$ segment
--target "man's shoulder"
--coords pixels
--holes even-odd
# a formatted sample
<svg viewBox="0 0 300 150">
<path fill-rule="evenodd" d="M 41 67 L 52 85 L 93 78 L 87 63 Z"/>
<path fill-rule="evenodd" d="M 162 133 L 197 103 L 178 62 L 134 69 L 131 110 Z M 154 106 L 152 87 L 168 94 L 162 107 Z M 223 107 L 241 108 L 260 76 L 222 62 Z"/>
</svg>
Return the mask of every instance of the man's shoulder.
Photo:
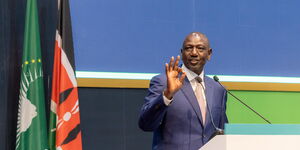
<svg viewBox="0 0 300 150">
<path fill-rule="evenodd" d="M 216 82 L 210 77 L 206 75 L 204 77 L 204 82 L 205 80 L 206 84 L 210 84 L 215 85 Z"/>
<path fill-rule="evenodd" d="M 166 83 L 166 79 L 167 81 L 166 76 L 164 73 L 160 73 L 160 74 L 153 76 L 150 82 L 153 83 L 158 83 L 162 84 Z"/>
<path fill-rule="evenodd" d="M 166 80 L 166 75 L 162 73 L 158 74 L 154 76 L 153 76 L 151 80 Z"/>
<path fill-rule="evenodd" d="M 204 77 L 205 79 L 205 84 L 215 88 L 222 89 L 223 89 L 221 85 L 213 79 L 208 76 L 205 75 Z"/>
</svg>

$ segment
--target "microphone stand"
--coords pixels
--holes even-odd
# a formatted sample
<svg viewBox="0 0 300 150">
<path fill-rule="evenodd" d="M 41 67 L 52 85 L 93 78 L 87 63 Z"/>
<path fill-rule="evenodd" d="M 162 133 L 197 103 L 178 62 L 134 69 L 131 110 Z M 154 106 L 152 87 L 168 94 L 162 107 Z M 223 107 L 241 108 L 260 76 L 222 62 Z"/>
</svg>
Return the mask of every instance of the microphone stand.
<svg viewBox="0 0 300 150">
<path fill-rule="evenodd" d="M 252 108 L 237 97 L 234 95 L 229 91 L 219 82 L 219 79 L 216 75 L 212 78 L 221 85 L 227 92 L 228 93 L 241 103 L 249 109 L 256 114 L 265 121 L 270 124 L 272 123 L 264 117 Z"/>
<path fill-rule="evenodd" d="M 212 122 L 212 124 L 216 131 L 214 133 L 209 139 L 210 140 L 216 136 L 217 135 L 224 135 L 224 130 L 217 127 L 214 122 L 211 111 L 208 105 L 208 104 L 207 102 L 206 106 L 208 110 L 208 112 L 210 116 L 210 118 Z M 205 89 L 201 82 L 202 82 L 202 79 L 199 77 L 194 78 L 197 80 L 197 81 L 201 86 L 203 90 L 204 92 L 205 90 Z"/>
</svg>

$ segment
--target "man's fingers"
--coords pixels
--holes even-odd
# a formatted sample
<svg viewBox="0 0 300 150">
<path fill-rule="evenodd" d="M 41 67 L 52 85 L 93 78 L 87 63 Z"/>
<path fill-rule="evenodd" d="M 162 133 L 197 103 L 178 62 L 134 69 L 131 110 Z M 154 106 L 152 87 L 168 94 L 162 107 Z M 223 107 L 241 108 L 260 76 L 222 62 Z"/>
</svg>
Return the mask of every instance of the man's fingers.
<svg viewBox="0 0 300 150">
<path fill-rule="evenodd" d="M 179 59 L 180 61 L 180 57 L 179 54 L 176 58 L 174 65 L 174 70 L 177 70 L 178 69 Z"/>
<path fill-rule="evenodd" d="M 186 76 L 185 72 L 184 71 L 181 75 L 180 80 L 181 83 L 183 83 Z"/>
<path fill-rule="evenodd" d="M 172 56 L 169 63 L 169 71 L 172 71 L 173 70 L 174 58 L 173 56 Z"/>
<path fill-rule="evenodd" d="M 183 72 L 182 68 L 179 68 L 178 66 L 178 73 L 179 73 Z"/>
<path fill-rule="evenodd" d="M 167 62 L 165 65 L 165 71 L 166 73 L 169 72 L 169 64 Z"/>
<path fill-rule="evenodd" d="M 176 57 L 176 61 L 175 63 L 177 66 L 180 60 L 180 56 L 179 55 Z"/>
<path fill-rule="evenodd" d="M 179 71 L 179 69 L 178 65 L 180 60 L 180 56 L 179 55 L 175 58 L 177 59 L 175 61 L 173 55 L 170 60 L 169 64 L 164 65 L 166 66 L 166 72 L 170 72 L 174 70 L 175 71 Z"/>
</svg>

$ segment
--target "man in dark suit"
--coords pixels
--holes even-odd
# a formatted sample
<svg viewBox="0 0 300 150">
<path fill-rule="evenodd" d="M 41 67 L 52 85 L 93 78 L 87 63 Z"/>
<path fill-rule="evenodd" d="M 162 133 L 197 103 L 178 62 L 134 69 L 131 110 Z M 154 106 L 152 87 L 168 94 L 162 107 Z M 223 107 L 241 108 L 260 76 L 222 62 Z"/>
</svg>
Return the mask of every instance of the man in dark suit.
<svg viewBox="0 0 300 150">
<path fill-rule="evenodd" d="M 228 122 L 226 114 L 225 115 L 226 107 L 227 94 L 224 89 L 210 78 L 204 75 L 204 67 L 207 61 L 210 60 L 212 53 L 207 37 L 203 34 L 198 32 L 193 32 L 185 38 L 181 52 L 183 64 L 180 68 L 178 65 L 181 56 L 177 56 L 176 61 L 173 56 L 169 63 L 165 65 L 166 69 L 165 74 L 163 74 L 153 77 L 150 83 L 149 91 L 142 108 L 139 120 L 139 127 L 145 131 L 154 131 L 152 150 L 197 150 L 209 141 L 218 128 L 224 129 L 224 123 Z"/>
</svg>

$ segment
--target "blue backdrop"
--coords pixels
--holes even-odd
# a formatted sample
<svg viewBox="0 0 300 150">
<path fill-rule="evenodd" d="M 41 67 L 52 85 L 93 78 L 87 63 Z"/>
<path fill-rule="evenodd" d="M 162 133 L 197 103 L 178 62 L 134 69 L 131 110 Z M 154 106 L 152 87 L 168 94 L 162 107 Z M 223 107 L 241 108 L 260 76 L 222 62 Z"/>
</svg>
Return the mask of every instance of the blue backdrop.
<svg viewBox="0 0 300 150">
<path fill-rule="evenodd" d="M 73 0 L 71 4 L 76 62 L 77 71 L 119 72 L 159 73 L 163 71 L 164 63 L 168 61 L 171 56 L 175 56 L 179 54 L 183 39 L 189 32 L 198 31 L 205 33 L 211 41 L 211 46 L 214 50 L 212 59 L 208 64 L 206 68 L 206 74 L 244 75 L 285 76 L 300 76 L 300 62 L 298 58 L 300 55 L 300 1 L 296 0 L 228 0 L 224 1 L 216 0 L 107 0 L 91 0 L 87 1 Z"/>
</svg>

